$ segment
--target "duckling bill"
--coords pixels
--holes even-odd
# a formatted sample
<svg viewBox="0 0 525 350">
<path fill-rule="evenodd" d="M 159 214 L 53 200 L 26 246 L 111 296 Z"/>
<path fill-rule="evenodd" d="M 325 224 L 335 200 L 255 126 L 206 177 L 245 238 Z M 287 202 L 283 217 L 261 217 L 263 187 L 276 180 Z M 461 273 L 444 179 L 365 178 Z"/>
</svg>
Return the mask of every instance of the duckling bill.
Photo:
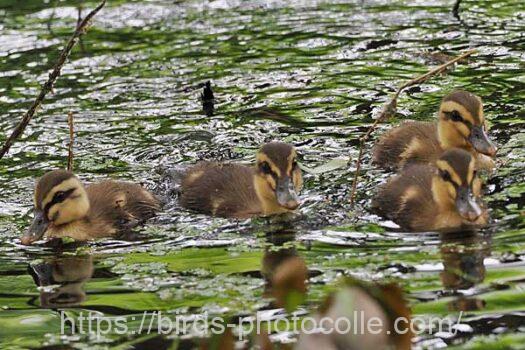
<svg viewBox="0 0 525 350">
<path fill-rule="evenodd" d="M 186 208 L 210 215 L 224 217 L 247 218 L 255 216 L 265 216 L 284 213 L 295 210 L 300 204 L 298 194 L 302 187 L 302 175 L 296 160 L 297 156 L 294 147 L 288 144 L 279 142 L 271 142 L 262 146 L 257 153 L 255 166 L 251 167 L 238 164 L 228 164 L 213 162 L 202 162 L 187 170 L 182 182 L 181 205 Z"/>
<path fill-rule="evenodd" d="M 444 152 L 434 165 L 413 165 L 403 170 L 397 175 L 390 179 L 379 191 L 373 201 L 372 206 L 380 214 L 392 220 L 402 227 L 414 231 L 443 230 L 453 230 L 484 225 L 488 220 L 488 213 L 480 198 L 481 186 L 481 181 L 476 175 L 476 166 L 474 157 L 468 152 L 461 149 L 455 148 Z"/>
<path fill-rule="evenodd" d="M 411 121 L 406 122 L 386 133 L 377 143 L 373 152 L 373 162 L 383 168 L 396 170 L 415 163 L 434 163 L 444 151 L 453 148 L 461 148 L 471 153 L 476 158 L 478 169 L 490 169 L 494 167 L 494 161 L 490 158 L 495 156 L 497 149 L 487 135 L 482 102 L 479 97 L 466 91 L 458 90 L 444 97 L 440 106 L 438 123 Z"/>
<path fill-rule="evenodd" d="M 65 170 L 56 170 L 47 173 L 37 182 L 34 199 L 34 219 L 30 227 L 21 239 L 22 244 L 28 245 L 44 237 L 62 237 L 67 236 L 80 241 L 123 234 L 153 216 L 160 208 L 160 203 L 157 198 L 141 186 L 133 183 L 114 181 L 106 181 L 89 185 L 85 187 L 73 173 Z"/>
</svg>

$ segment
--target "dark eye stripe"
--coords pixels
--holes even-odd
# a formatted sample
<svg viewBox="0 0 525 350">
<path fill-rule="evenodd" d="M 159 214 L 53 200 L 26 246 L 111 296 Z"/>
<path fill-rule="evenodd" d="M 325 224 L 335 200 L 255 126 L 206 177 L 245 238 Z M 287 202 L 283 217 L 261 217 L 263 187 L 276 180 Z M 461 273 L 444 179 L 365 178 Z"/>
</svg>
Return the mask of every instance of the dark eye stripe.
<svg viewBox="0 0 525 350">
<path fill-rule="evenodd" d="M 460 115 L 459 112 L 455 111 L 451 111 L 453 112 L 445 112 L 445 114 L 447 117 L 447 119 L 451 120 L 465 124 L 469 129 L 471 129 L 473 125 L 472 124 L 469 120 L 467 120 Z M 457 113 L 457 116 L 454 117 L 454 114 Z"/>
<path fill-rule="evenodd" d="M 276 180 L 278 176 L 277 175 L 272 169 L 268 162 L 265 161 L 265 162 L 260 163 L 259 168 L 262 173 L 267 174 L 271 176 Z"/>
<path fill-rule="evenodd" d="M 445 181 L 450 183 L 456 188 L 460 186 L 453 180 L 451 175 L 447 170 L 443 170 L 439 169 L 439 174 L 441 178 Z"/>
<path fill-rule="evenodd" d="M 64 191 L 57 192 L 54 196 L 52 200 L 45 206 L 44 211 L 45 216 L 47 217 L 49 211 L 52 206 L 56 204 L 60 203 L 67 199 L 75 190 L 77 188 L 74 188 Z M 62 195 L 60 194 L 63 193 Z"/>
</svg>

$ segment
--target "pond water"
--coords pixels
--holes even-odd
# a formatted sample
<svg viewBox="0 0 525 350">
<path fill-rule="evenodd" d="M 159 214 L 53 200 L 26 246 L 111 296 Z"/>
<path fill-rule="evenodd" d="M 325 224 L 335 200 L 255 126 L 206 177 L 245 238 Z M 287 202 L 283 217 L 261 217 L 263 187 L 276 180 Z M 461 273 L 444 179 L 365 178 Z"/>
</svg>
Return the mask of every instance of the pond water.
<svg viewBox="0 0 525 350">
<path fill-rule="evenodd" d="M 288 256 L 302 256 L 310 271 L 308 297 L 300 309 L 304 314 L 316 308 L 341 276 L 348 275 L 372 281 L 396 281 L 404 288 L 414 316 L 448 316 L 455 320 L 461 315 L 459 332 L 447 331 L 415 338 L 415 348 L 467 347 L 485 349 L 525 343 L 525 224 L 523 207 L 525 188 L 525 3 L 521 1 L 463 1 L 459 20 L 451 14 L 452 1 L 146 1 L 114 1 L 101 11 L 64 68 L 54 89 L 21 138 L 0 163 L 0 347 L 22 348 L 59 345 L 122 348 L 193 348 L 199 335 L 184 337 L 150 334 L 91 336 L 58 336 L 61 309 L 71 316 L 90 311 L 109 316 L 129 316 L 138 325 L 144 311 L 158 310 L 191 318 L 205 312 L 237 318 L 263 311 L 270 315 L 279 314 L 265 293 L 265 276 L 273 261 Z M 497 171 L 486 175 L 485 192 L 494 222 L 482 231 L 470 235 L 406 234 L 368 211 L 375 189 L 390 175 L 369 165 L 369 149 L 378 135 L 403 119 L 434 120 L 441 97 L 454 88 L 466 89 L 483 97 L 491 136 L 499 146 Z M 75 116 L 75 171 L 86 183 L 109 177 L 139 181 L 168 199 L 162 214 L 142 229 L 140 238 L 132 241 L 106 240 L 56 250 L 42 245 L 23 247 L 18 240 L 31 218 L 34 180 L 50 169 L 66 167 L 69 111 Z M 306 174 L 301 215 L 293 220 L 259 219 L 242 221 L 210 218 L 178 208 L 175 189 L 168 170 L 205 159 L 251 162 L 259 145 L 272 139 L 296 144 L 302 165 L 317 170 Z M 78 19 L 80 1 L 24 1 L 0 0 L 0 140 L 1 144 L 33 100 Z M 396 87 L 441 62 L 431 51 L 454 56 L 469 48 L 478 48 L 477 54 L 450 72 L 404 92 L 399 100 L 397 116 L 380 126 L 367 145 L 355 208 L 348 204 L 360 138 Z M 211 81 L 216 100 L 213 113 L 203 111 L 200 95 L 206 81 Z M 271 338 L 276 344 L 292 341 L 293 334 L 276 332 Z M 82 16 L 97 2 L 82 1 Z"/>
</svg>

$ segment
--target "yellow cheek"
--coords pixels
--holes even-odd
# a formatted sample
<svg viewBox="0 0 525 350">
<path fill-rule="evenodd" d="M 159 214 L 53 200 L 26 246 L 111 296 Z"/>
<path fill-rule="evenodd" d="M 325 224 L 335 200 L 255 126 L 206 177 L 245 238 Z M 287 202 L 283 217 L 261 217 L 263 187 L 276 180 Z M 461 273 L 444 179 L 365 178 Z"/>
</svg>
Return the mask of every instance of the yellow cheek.
<svg viewBox="0 0 525 350">
<path fill-rule="evenodd" d="M 48 218 L 52 219 L 54 215 L 58 212 L 59 214 L 57 218 L 53 223 L 56 225 L 61 225 L 75 221 L 84 218 L 88 213 L 90 207 L 89 202 L 86 197 L 82 196 L 73 199 L 69 199 L 61 203 L 54 205 L 49 212 Z"/>
<path fill-rule="evenodd" d="M 454 124 L 456 128 L 464 137 L 468 137 L 470 135 L 470 131 L 468 127 L 465 124 L 461 123 L 454 123 Z"/>
<path fill-rule="evenodd" d="M 275 191 L 271 189 L 271 184 L 269 183 L 269 179 L 265 176 L 259 174 L 255 176 L 255 190 L 260 199 L 271 200 L 275 198 Z"/>
<path fill-rule="evenodd" d="M 301 191 L 303 185 L 303 181 L 301 171 L 298 169 L 299 170 L 295 170 L 293 176 L 293 177 L 294 186 L 297 192 Z"/>
<path fill-rule="evenodd" d="M 273 177 L 269 175 L 266 175 L 265 178 L 266 182 L 268 183 L 270 188 L 275 191 L 276 187 L 276 183 Z"/>
<path fill-rule="evenodd" d="M 47 217 L 49 221 L 53 221 L 54 216 L 58 213 L 60 213 L 60 204 L 54 204 L 56 205 L 52 206 L 48 212 Z"/>
<path fill-rule="evenodd" d="M 478 178 L 475 178 L 472 185 L 473 194 L 477 197 L 479 197 L 481 194 L 482 181 Z"/>
<path fill-rule="evenodd" d="M 451 198 L 455 199 L 456 197 L 456 190 L 454 186 L 450 183 L 447 183 L 446 186 L 447 186 L 447 190 Z"/>
</svg>

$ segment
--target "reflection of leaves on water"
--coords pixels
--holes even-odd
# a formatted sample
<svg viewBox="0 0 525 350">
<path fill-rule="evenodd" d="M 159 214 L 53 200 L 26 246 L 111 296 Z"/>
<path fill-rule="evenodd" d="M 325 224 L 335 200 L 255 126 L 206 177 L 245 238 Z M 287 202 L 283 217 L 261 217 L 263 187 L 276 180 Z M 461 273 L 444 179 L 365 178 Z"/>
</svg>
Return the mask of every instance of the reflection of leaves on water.
<svg viewBox="0 0 525 350">
<path fill-rule="evenodd" d="M 211 132 L 204 130 L 196 130 L 194 131 L 189 131 L 184 133 L 180 136 L 176 138 L 173 142 L 174 143 L 185 141 L 201 141 L 211 143 L 213 138 L 216 136 Z"/>
<path fill-rule="evenodd" d="M 259 107 L 242 110 L 232 114 L 239 116 L 241 120 L 259 120 L 261 119 L 274 121 L 291 126 L 299 127 L 320 126 L 324 126 L 345 125 L 345 122 L 335 121 L 319 121 L 311 122 L 305 121 L 300 118 L 271 107 Z"/>
</svg>

